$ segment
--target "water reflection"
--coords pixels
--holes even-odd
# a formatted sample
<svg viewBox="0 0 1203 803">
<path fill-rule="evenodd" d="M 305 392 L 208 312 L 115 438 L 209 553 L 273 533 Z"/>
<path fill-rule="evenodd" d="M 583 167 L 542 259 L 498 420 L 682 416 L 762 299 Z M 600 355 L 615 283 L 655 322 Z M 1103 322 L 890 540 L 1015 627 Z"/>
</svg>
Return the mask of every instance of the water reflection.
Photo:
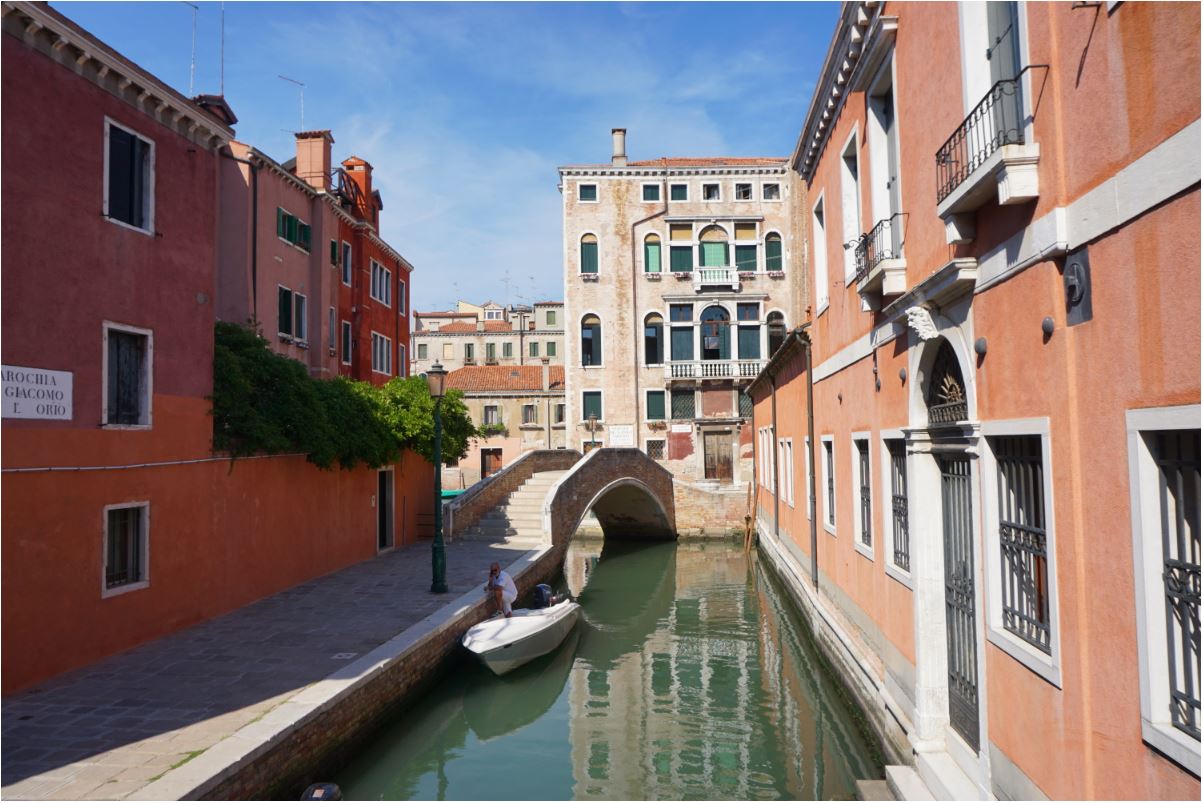
<svg viewBox="0 0 1203 803">
<path fill-rule="evenodd" d="M 583 619 L 564 648 L 501 678 L 468 661 L 399 719 L 338 779 L 348 797 L 406 799 L 676 799 L 853 798 L 858 778 L 880 777 L 881 765 L 844 706 L 803 627 L 775 581 L 737 547 L 724 543 L 636 543 L 575 540 L 566 556 L 564 582 L 582 604 Z"/>
</svg>

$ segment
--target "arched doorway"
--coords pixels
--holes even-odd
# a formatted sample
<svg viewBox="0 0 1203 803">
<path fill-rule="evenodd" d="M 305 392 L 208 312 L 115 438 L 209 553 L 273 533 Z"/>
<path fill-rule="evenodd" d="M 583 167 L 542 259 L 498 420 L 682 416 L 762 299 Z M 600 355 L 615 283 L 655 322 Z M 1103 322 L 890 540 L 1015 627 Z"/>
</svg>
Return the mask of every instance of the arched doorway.
<svg viewBox="0 0 1203 803">
<path fill-rule="evenodd" d="M 731 356 L 730 351 L 730 314 L 726 309 L 717 305 L 706 307 L 701 316 L 701 355 L 703 360 L 729 360 Z"/>
</svg>

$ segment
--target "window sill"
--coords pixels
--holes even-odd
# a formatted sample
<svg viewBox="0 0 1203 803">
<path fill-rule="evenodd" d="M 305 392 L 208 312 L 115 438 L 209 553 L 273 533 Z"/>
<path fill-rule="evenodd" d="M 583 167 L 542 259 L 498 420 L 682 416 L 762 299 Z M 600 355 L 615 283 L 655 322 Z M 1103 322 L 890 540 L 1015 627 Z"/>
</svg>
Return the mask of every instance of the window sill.
<svg viewBox="0 0 1203 803">
<path fill-rule="evenodd" d="M 149 580 L 145 580 L 109 588 L 102 589 L 102 599 L 120 596 L 132 592 L 144 589 L 149 587 Z"/>
<path fill-rule="evenodd" d="M 544 428 L 541 424 L 535 423 L 526 423 L 520 425 L 518 429 L 525 431 L 540 431 Z"/>
<path fill-rule="evenodd" d="M 767 276 L 771 279 L 784 279 L 786 275 L 785 271 L 768 271 Z"/>
<path fill-rule="evenodd" d="M 837 532 L 834 525 L 831 524 L 824 520 L 823 524 L 824 530 L 832 536 L 837 537 Z"/>
<path fill-rule="evenodd" d="M 121 220 L 102 213 L 102 216 L 109 222 L 125 229 L 142 234 L 149 237 L 154 237 L 155 235 L 153 228 L 149 229 L 138 227 Z"/>
<path fill-rule="evenodd" d="M 912 591 L 914 590 L 913 581 L 911 574 L 888 561 L 885 564 L 885 573 L 899 583 Z"/>
<path fill-rule="evenodd" d="M 107 430 L 126 431 L 151 430 L 153 426 L 149 423 L 145 424 L 126 424 L 102 423 L 100 428 Z"/>
<path fill-rule="evenodd" d="M 1194 741 L 1171 726 L 1152 722 L 1142 717 L 1141 728 L 1143 741 L 1191 773 L 1197 773 L 1200 766 L 1200 743 Z"/>
<path fill-rule="evenodd" d="M 1060 668 L 1052 656 L 1039 652 L 1005 630 L 991 624 L 987 633 L 987 640 L 1031 671 L 1059 689 L 1062 688 Z"/>
<path fill-rule="evenodd" d="M 586 371 L 603 369 L 606 366 L 599 364 L 597 365 L 580 366 L 581 369 Z"/>
<path fill-rule="evenodd" d="M 871 562 L 875 562 L 874 552 L 872 546 L 865 546 L 858 537 L 854 542 L 854 547 L 857 553 Z"/>
<path fill-rule="evenodd" d="M 582 281 L 589 282 L 597 282 L 599 279 L 599 274 L 593 273 L 581 273 L 579 275 Z"/>
<path fill-rule="evenodd" d="M 645 280 L 650 281 L 661 281 L 663 275 L 659 272 L 645 272 L 644 274 Z"/>
</svg>

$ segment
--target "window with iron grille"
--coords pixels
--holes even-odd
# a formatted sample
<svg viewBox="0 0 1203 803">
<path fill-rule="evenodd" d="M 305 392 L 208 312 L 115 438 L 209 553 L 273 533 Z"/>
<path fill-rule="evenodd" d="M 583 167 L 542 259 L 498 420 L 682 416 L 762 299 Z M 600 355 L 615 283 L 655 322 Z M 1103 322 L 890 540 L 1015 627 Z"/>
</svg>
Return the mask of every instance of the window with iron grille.
<svg viewBox="0 0 1203 803">
<path fill-rule="evenodd" d="M 872 548 L 871 505 L 871 484 L 869 450 L 867 440 L 854 440 L 856 452 L 858 479 L 858 501 L 860 540 L 862 545 L 868 548 Z"/>
<path fill-rule="evenodd" d="M 754 401 L 746 392 L 740 391 L 738 396 L 739 402 L 739 415 L 743 418 L 751 418 L 753 414 Z"/>
<path fill-rule="evenodd" d="M 147 579 L 146 564 L 147 504 L 113 507 L 106 510 L 104 554 L 104 587 L 106 591 L 142 583 Z"/>
<path fill-rule="evenodd" d="M 675 420 L 692 420 L 695 416 L 695 392 L 691 389 L 685 389 L 679 390 L 675 389 L 671 391 L 671 417 Z"/>
<path fill-rule="evenodd" d="M 666 443 L 664 439 L 650 439 L 646 441 L 646 452 L 649 457 L 655 460 L 661 460 L 665 459 L 665 445 Z"/>
<path fill-rule="evenodd" d="M 115 328 L 106 328 L 106 389 L 105 421 L 106 425 L 129 426 L 144 426 L 150 424 L 150 380 L 151 376 L 149 335 Z"/>
<path fill-rule="evenodd" d="M 902 439 L 893 439 L 886 442 L 890 458 L 892 513 L 893 561 L 896 566 L 906 572 L 910 570 L 906 460 L 905 443 Z"/>
<path fill-rule="evenodd" d="M 1005 629 L 1045 653 L 1051 653 L 1048 558 L 1041 437 L 1036 435 L 989 438 L 997 467 L 998 513 L 1002 624 Z"/>
</svg>

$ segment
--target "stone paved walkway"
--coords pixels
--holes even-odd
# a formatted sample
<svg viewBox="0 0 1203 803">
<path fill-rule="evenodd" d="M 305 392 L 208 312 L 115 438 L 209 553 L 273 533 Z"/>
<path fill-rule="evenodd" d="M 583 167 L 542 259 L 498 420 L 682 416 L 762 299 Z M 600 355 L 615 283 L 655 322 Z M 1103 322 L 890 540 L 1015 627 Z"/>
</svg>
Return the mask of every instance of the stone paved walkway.
<svg viewBox="0 0 1203 803">
<path fill-rule="evenodd" d="M 449 595 L 429 594 L 431 570 L 429 541 L 407 547 L 282 592 L 218 618 L 146 644 L 58 678 L 5 700 L 0 715 L 0 795 L 7 799 L 122 799 L 258 718 L 291 696 L 402 632 L 475 585 L 483 586 L 488 564 L 497 559 L 504 566 L 521 556 L 532 545 L 463 541 L 447 545 Z"/>
</svg>

